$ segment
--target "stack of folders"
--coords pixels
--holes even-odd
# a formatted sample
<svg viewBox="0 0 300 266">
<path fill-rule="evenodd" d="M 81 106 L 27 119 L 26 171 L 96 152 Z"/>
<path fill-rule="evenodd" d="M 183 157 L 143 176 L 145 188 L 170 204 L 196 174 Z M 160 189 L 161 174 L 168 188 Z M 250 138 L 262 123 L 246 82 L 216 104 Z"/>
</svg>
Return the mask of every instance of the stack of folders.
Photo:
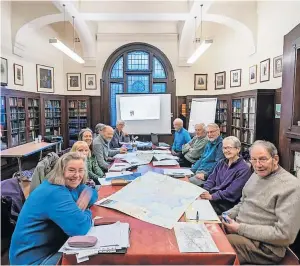
<svg viewBox="0 0 300 266">
<path fill-rule="evenodd" d="M 216 223 L 221 223 L 221 222 L 218 216 L 211 205 L 211 204 L 208 200 L 204 200 L 200 199 L 202 200 L 197 200 L 192 203 L 188 208 L 185 213 L 185 220 L 188 222 L 197 222 Z"/>
<path fill-rule="evenodd" d="M 65 254 L 76 254 L 77 264 L 89 260 L 90 256 L 99 254 L 104 253 L 121 253 L 123 254 L 127 252 L 127 248 L 130 247 L 129 237 L 130 235 L 130 228 L 128 223 L 115 222 L 117 223 L 107 225 L 93 226 L 86 235 L 89 236 L 95 236 L 98 240 L 95 246 L 87 248 L 78 248 L 68 246 L 68 241 L 63 245 L 59 251 Z"/>
</svg>

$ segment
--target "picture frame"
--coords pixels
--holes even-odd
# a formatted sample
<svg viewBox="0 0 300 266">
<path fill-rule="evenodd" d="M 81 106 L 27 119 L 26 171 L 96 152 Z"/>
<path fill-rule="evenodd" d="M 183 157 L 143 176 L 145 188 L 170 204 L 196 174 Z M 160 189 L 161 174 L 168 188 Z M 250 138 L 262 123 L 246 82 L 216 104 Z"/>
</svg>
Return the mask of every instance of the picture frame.
<svg viewBox="0 0 300 266">
<path fill-rule="evenodd" d="M 206 74 L 194 74 L 194 90 L 207 90 L 207 79 L 208 75 Z"/>
<path fill-rule="evenodd" d="M 7 86 L 8 84 L 8 62 L 6 58 L 1 57 L 1 86 Z"/>
<path fill-rule="evenodd" d="M 224 71 L 222 72 L 215 73 L 215 90 L 224 89 L 225 89 L 226 85 L 226 72 Z"/>
<path fill-rule="evenodd" d="M 274 57 L 273 60 L 273 77 L 276 78 L 281 77 L 282 75 L 283 61 L 283 57 L 281 54 L 280 56 Z"/>
<path fill-rule="evenodd" d="M 231 89 L 233 87 L 241 87 L 241 79 L 242 69 L 234 69 L 236 70 L 231 70 L 230 73 L 230 85 Z"/>
<path fill-rule="evenodd" d="M 54 69 L 53 67 L 37 64 L 36 65 L 36 69 L 37 87 L 37 91 L 40 92 L 50 93 L 54 93 Z"/>
<path fill-rule="evenodd" d="M 23 86 L 24 84 L 23 67 L 22 65 L 16 64 L 14 63 L 13 67 L 14 69 L 14 84 L 17 85 Z"/>
<path fill-rule="evenodd" d="M 266 82 L 270 80 L 270 58 L 267 59 L 260 62 L 260 82 L 263 83 L 261 82 Z"/>
<path fill-rule="evenodd" d="M 85 74 L 85 90 L 96 90 L 97 88 L 97 83 L 96 74 Z"/>
<path fill-rule="evenodd" d="M 80 91 L 82 90 L 81 85 L 81 73 L 67 73 L 67 90 L 70 91 Z"/>
<path fill-rule="evenodd" d="M 249 67 L 249 84 L 253 84 L 257 83 L 257 65 L 252 65 L 254 66 Z"/>
</svg>

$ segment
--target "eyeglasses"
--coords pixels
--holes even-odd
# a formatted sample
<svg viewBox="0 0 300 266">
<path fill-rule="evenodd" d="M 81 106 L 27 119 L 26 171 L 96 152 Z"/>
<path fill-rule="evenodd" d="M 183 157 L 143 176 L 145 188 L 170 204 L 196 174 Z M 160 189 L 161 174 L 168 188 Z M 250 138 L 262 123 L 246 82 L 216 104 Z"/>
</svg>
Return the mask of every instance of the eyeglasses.
<svg viewBox="0 0 300 266">
<path fill-rule="evenodd" d="M 217 130 L 212 130 L 214 131 L 207 131 L 207 134 L 215 133 Z"/>
<path fill-rule="evenodd" d="M 261 158 L 255 159 L 251 158 L 249 161 L 253 164 L 255 164 L 259 162 L 259 163 L 264 164 L 265 163 L 273 157 L 266 158 L 268 157 L 263 157 Z"/>
<path fill-rule="evenodd" d="M 226 146 L 225 148 L 223 145 L 223 150 L 227 150 L 231 151 L 232 149 L 236 149 L 236 147 Z"/>
</svg>

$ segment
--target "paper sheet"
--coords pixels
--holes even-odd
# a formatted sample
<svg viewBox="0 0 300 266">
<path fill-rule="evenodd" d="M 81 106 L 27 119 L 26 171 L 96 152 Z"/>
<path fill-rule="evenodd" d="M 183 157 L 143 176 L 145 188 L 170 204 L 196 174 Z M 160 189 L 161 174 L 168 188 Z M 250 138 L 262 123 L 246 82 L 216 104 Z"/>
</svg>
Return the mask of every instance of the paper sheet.
<svg viewBox="0 0 300 266">
<path fill-rule="evenodd" d="M 179 157 L 171 155 L 172 154 L 155 154 L 154 157 L 157 161 L 166 160 L 179 160 Z"/>
<path fill-rule="evenodd" d="M 220 221 L 217 214 L 216 213 L 210 203 L 209 200 L 201 200 L 201 199 L 193 202 L 186 211 L 186 219 L 191 220 L 196 220 L 197 212 L 198 210 L 199 221 Z"/>
<path fill-rule="evenodd" d="M 153 162 L 153 166 L 172 166 L 179 165 L 178 161 L 174 160 L 164 160 L 160 161 L 155 161 Z"/>
<path fill-rule="evenodd" d="M 121 163 L 113 163 L 111 167 L 110 167 L 108 171 L 111 172 L 119 172 L 123 171 L 127 168 L 131 166 L 131 164 L 123 162 Z"/>
<path fill-rule="evenodd" d="M 165 169 L 163 170 L 165 175 L 173 176 L 176 175 L 190 176 L 194 174 L 189 168 L 179 168 L 177 169 Z"/>
</svg>

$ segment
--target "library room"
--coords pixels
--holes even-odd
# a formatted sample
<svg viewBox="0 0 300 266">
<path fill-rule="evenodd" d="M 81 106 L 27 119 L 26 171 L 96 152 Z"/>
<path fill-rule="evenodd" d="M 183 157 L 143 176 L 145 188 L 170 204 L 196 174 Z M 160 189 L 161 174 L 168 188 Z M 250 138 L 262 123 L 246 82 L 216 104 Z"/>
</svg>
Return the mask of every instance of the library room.
<svg viewBox="0 0 300 266">
<path fill-rule="evenodd" d="M 300 265 L 300 1 L 160 0 L 56 0 L 25 1 L 5 0 L 0 2 L 1 8 L 1 95 L 0 121 L 1 153 L 1 265 L 217 265 Z"/>
</svg>

